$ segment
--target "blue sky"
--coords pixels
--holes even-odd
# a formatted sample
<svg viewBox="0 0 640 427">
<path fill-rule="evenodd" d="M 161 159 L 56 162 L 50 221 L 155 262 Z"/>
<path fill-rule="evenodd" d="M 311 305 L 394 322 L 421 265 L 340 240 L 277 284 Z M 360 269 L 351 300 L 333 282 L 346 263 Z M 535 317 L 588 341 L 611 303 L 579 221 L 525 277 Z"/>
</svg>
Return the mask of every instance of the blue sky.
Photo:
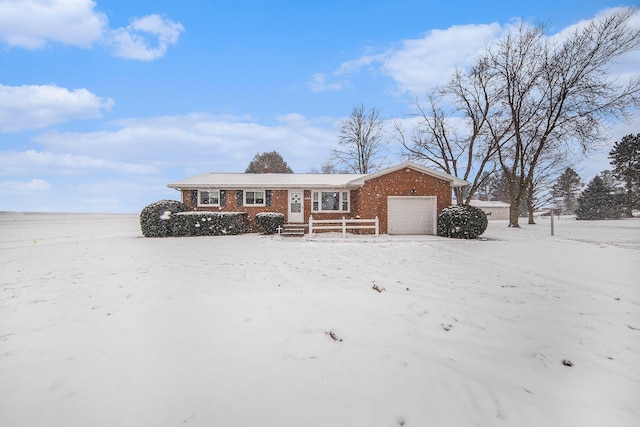
<svg viewBox="0 0 640 427">
<path fill-rule="evenodd" d="M 509 1 L 283 1 L 180 1 L 0 0 L 0 211 L 139 212 L 145 205 L 163 198 L 177 199 L 179 193 L 166 187 L 166 183 L 204 172 L 242 172 L 256 153 L 277 150 L 296 172 L 308 172 L 325 162 L 336 145 L 338 126 L 357 103 L 376 108 L 387 120 L 408 118 L 414 99 L 447 80 L 453 67 L 469 65 L 477 52 L 500 35 L 506 27 L 521 18 L 533 23 L 547 23 L 550 35 L 622 4 L 616 1 L 599 0 L 517 2 Z M 608 166 L 607 146 L 576 167 L 586 181 Z M 640 116 L 634 113 L 630 124 L 619 123 L 611 127 L 611 142 L 627 134 L 640 132 Z M 612 69 L 617 73 L 637 73 L 640 68 L 640 52 L 633 52 Z M 389 162 L 401 157 L 400 146 L 389 145 Z M 637 7 L 637 1 L 623 4 Z"/>
</svg>

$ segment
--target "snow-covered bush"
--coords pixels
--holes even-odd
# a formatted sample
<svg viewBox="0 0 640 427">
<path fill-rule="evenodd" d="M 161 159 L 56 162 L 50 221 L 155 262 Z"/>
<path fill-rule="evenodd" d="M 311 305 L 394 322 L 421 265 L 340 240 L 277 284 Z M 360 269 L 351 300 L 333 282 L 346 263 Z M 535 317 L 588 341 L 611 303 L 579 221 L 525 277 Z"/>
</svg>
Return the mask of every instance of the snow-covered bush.
<svg viewBox="0 0 640 427">
<path fill-rule="evenodd" d="M 190 211 L 176 214 L 172 223 L 174 236 L 206 236 L 229 235 L 236 235 L 248 232 L 248 218 L 247 213 L 241 212 L 196 212 Z"/>
<path fill-rule="evenodd" d="M 173 231 L 174 214 L 186 211 L 186 207 L 182 202 L 171 200 L 161 200 L 146 206 L 142 211 L 140 215 L 140 222 L 142 233 L 145 237 L 167 237 L 173 235 Z"/>
<path fill-rule="evenodd" d="M 438 217 L 437 231 L 439 236 L 452 238 L 473 239 L 478 238 L 486 229 L 488 225 L 488 220 L 486 214 L 479 208 L 468 205 L 461 205 L 459 206 L 451 206 L 444 209 Z"/>
<path fill-rule="evenodd" d="M 142 210 L 140 217 L 140 221 L 142 232 L 145 237 L 203 236 L 224 235 L 234 235 L 248 232 L 248 218 L 246 213 L 240 212 L 198 212 L 188 211 L 187 207 L 181 202 L 169 200 L 162 200 L 149 205 Z"/>
<path fill-rule="evenodd" d="M 277 232 L 284 224 L 284 214 L 280 213 L 270 212 L 257 213 L 255 217 L 255 222 L 258 229 L 261 233 L 268 234 L 273 234 Z"/>
</svg>

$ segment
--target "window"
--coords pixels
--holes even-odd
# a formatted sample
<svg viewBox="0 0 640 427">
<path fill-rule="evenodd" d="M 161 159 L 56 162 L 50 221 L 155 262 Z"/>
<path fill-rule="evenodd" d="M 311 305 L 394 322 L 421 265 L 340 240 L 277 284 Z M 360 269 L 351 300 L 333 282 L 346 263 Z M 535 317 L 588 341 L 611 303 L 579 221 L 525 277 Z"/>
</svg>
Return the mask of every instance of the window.
<svg viewBox="0 0 640 427">
<path fill-rule="evenodd" d="M 265 190 L 249 190 L 244 192 L 244 206 L 265 206 Z"/>
<path fill-rule="evenodd" d="M 220 206 L 220 190 L 198 190 L 198 206 Z"/>
<path fill-rule="evenodd" d="M 327 191 L 312 191 L 312 211 L 319 212 L 350 212 L 349 199 L 349 191 L 329 190 Z"/>
</svg>

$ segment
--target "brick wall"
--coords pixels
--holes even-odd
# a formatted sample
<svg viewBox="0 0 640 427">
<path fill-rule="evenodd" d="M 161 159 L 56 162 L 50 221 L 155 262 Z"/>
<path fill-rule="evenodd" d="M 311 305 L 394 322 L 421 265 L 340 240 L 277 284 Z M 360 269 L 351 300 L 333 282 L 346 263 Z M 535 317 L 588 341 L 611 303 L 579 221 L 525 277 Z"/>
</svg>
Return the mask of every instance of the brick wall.
<svg viewBox="0 0 640 427">
<path fill-rule="evenodd" d="M 380 233 L 387 233 L 387 196 L 437 196 L 437 212 L 452 204 L 452 191 L 449 182 L 422 173 L 410 168 L 404 168 L 397 171 L 366 181 L 364 186 L 350 192 L 351 202 L 351 212 L 321 213 L 311 211 L 311 190 L 304 190 L 304 222 L 308 223 L 308 217 L 312 214 L 315 220 L 328 219 L 353 218 L 372 219 L 378 216 L 380 223 Z M 227 189 L 226 194 L 226 202 L 224 207 L 199 207 L 192 202 L 191 190 L 182 190 L 182 200 L 189 210 L 210 211 L 243 212 L 248 213 L 251 228 L 255 230 L 255 214 L 262 212 L 279 212 L 285 214 L 285 222 L 288 222 L 288 190 L 271 190 L 271 206 L 257 207 L 237 206 L 237 193 L 235 189 Z"/>
<path fill-rule="evenodd" d="M 438 213 L 452 203 L 452 190 L 449 182 L 422 173 L 410 168 L 402 169 L 367 181 L 364 186 L 357 190 L 353 202 L 353 207 L 360 217 L 364 219 L 371 219 L 378 216 L 380 223 L 380 233 L 387 233 L 387 196 L 437 196 L 437 207 Z"/>
<path fill-rule="evenodd" d="M 189 210 L 203 211 L 236 212 L 244 212 L 248 213 L 250 226 L 253 231 L 257 231 L 255 227 L 255 214 L 263 212 L 277 212 L 285 214 L 285 222 L 287 222 L 288 202 L 288 190 L 271 190 L 271 202 L 270 206 L 238 206 L 237 199 L 237 193 L 236 189 L 225 189 L 226 197 L 225 206 L 219 207 L 197 206 L 197 202 L 193 204 L 191 190 L 182 190 L 182 201 Z"/>
<path fill-rule="evenodd" d="M 337 219 L 348 218 L 355 218 L 356 214 L 356 210 L 354 209 L 353 202 L 357 190 L 350 190 L 350 199 L 352 203 L 350 207 L 351 212 L 313 212 L 311 202 L 312 194 L 311 196 L 312 190 L 304 190 L 304 203 L 305 223 L 308 223 L 308 219 L 310 215 L 313 215 L 313 218 L 319 220 Z"/>
</svg>

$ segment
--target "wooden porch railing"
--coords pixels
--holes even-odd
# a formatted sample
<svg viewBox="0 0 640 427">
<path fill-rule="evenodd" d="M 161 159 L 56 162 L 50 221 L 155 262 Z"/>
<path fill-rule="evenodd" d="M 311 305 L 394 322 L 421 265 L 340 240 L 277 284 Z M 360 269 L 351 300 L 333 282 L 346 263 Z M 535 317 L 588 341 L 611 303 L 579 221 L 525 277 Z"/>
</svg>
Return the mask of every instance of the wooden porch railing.
<svg viewBox="0 0 640 427">
<path fill-rule="evenodd" d="M 309 218 L 309 235 L 313 235 L 314 230 L 331 230 L 342 231 L 343 237 L 346 237 L 347 230 L 364 229 L 370 229 L 375 230 L 375 235 L 379 236 L 379 221 L 378 217 L 371 219 L 345 219 L 344 217 L 340 219 L 316 220 L 311 215 Z"/>
</svg>

